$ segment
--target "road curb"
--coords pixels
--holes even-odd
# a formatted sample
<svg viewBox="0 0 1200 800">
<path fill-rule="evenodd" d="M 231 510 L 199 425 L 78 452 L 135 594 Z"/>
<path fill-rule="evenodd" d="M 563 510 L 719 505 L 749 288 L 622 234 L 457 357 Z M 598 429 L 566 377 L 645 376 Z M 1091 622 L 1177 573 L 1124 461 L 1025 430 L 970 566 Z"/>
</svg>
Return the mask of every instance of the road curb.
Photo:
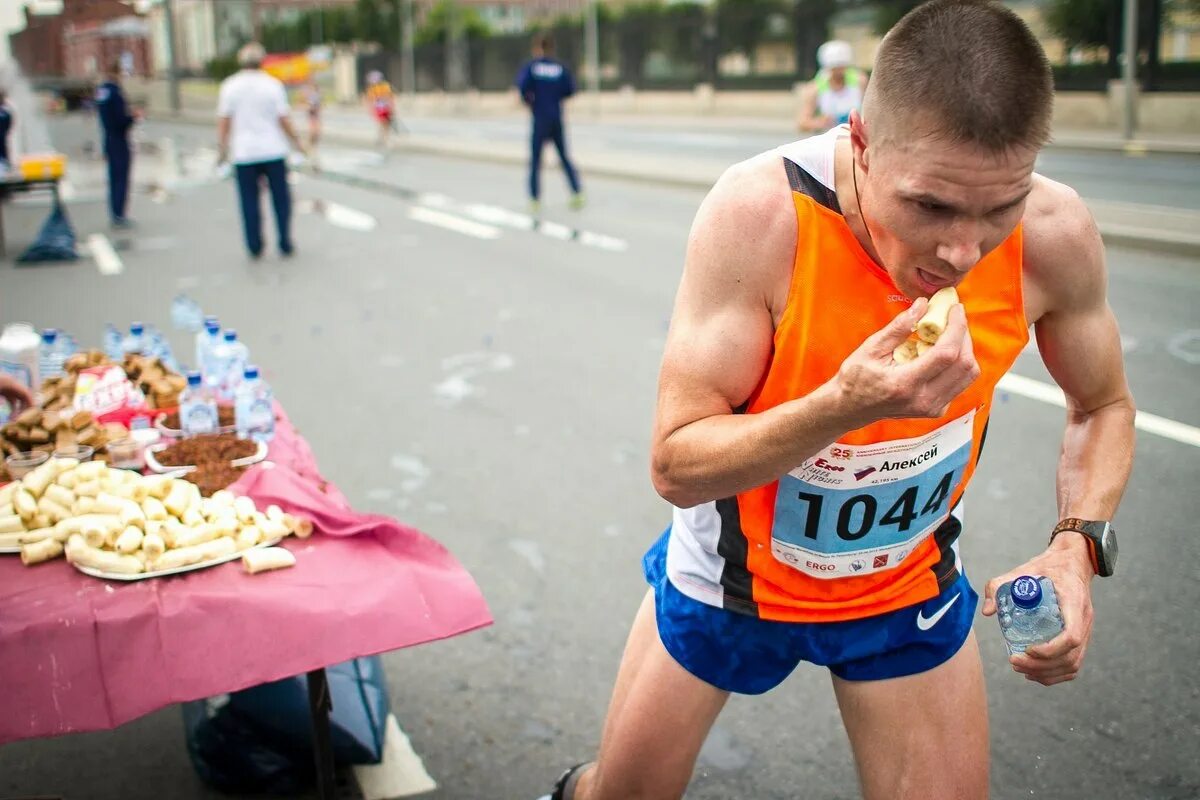
<svg viewBox="0 0 1200 800">
<path fill-rule="evenodd" d="M 1200 233 L 1167 230 L 1097 220 L 1097 226 L 1105 243 L 1111 246 L 1135 248 L 1166 254 L 1200 258 Z M 580 171 L 589 176 L 679 188 L 705 190 L 711 187 L 718 176 L 675 166 L 668 170 L 657 171 L 639 167 L 627 167 L 578 155 L 575 160 Z M 425 138 L 408 137 L 402 140 L 401 151 L 508 165 L 523 166 L 528 163 L 525 154 L 476 145 L 457 144 Z M 370 133 L 352 134 L 327 129 L 322 134 L 323 141 L 352 146 L 373 146 L 374 140 Z M 185 111 L 178 114 L 161 114 L 157 119 L 200 125 L 213 125 L 212 112 Z M 545 168 L 559 169 L 556 163 Z M 1065 148 L 1075 145 L 1058 145 Z"/>
</svg>

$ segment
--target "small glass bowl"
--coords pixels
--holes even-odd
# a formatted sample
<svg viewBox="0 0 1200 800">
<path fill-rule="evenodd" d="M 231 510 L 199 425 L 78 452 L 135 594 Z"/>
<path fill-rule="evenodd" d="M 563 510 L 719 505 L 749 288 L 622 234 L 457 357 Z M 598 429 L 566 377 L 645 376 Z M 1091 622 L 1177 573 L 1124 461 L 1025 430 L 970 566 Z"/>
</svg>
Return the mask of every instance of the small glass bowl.
<svg viewBox="0 0 1200 800">
<path fill-rule="evenodd" d="M 109 465 L 114 468 L 129 469 L 141 470 L 144 465 L 144 458 L 142 450 L 142 443 L 131 437 L 107 442 L 106 448 L 109 458 Z"/>
<path fill-rule="evenodd" d="M 57 449 L 53 452 L 54 458 L 74 459 L 82 463 L 91 460 L 94 454 L 94 448 L 86 445 L 74 445 Z"/>
<path fill-rule="evenodd" d="M 39 451 L 28 451 L 8 455 L 5 460 L 5 465 L 11 477 L 15 480 L 21 480 L 30 472 L 48 460 L 49 454 Z"/>
</svg>

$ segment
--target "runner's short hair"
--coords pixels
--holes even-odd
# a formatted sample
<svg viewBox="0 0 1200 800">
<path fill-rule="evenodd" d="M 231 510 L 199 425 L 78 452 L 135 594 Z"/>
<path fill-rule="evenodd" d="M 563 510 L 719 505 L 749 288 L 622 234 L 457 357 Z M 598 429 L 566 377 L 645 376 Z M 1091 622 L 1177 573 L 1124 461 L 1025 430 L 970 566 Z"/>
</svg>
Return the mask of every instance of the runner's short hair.
<svg viewBox="0 0 1200 800">
<path fill-rule="evenodd" d="M 552 35 L 545 33 L 540 33 L 534 36 L 534 46 L 542 51 L 547 55 L 553 54 L 555 47 L 555 41 Z"/>
<path fill-rule="evenodd" d="M 972 143 L 998 153 L 1014 146 L 1042 147 L 1050 138 L 1054 90 L 1050 65 L 1036 37 L 1014 12 L 991 0 L 930 0 L 906 14 L 888 33 L 880 44 L 864 104 L 864 118 L 874 137 L 903 139 L 907 135 L 925 133 L 956 143 Z"/>
</svg>

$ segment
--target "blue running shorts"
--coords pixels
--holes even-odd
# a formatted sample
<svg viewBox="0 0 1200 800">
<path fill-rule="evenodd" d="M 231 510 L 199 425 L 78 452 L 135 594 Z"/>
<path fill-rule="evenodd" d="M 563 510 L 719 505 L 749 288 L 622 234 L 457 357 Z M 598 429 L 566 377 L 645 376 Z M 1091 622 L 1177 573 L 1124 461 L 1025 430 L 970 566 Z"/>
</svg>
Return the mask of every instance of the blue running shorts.
<svg viewBox="0 0 1200 800">
<path fill-rule="evenodd" d="M 697 601 L 679 591 L 666 576 L 666 555 L 670 532 L 669 527 L 643 557 L 643 572 L 655 595 L 658 635 L 671 656 L 689 672 L 714 687 L 742 694 L 761 694 L 780 684 L 802 660 L 828 668 L 840 678 L 853 681 L 880 680 L 925 672 L 949 660 L 962 647 L 971 630 L 978 597 L 963 574 L 941 594 L 919 604 L 869 618 L 831 623 L 798 623 L 764 620 Z"/>
</svg>

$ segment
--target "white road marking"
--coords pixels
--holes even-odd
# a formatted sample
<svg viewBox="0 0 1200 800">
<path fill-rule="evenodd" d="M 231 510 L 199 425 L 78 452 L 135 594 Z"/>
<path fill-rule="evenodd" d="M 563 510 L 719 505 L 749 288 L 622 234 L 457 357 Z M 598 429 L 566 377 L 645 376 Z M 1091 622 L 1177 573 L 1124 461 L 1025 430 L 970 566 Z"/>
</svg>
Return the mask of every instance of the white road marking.
<svg viewBox="0 0 1200 800">
<path fill-rule="evenodd" d="M 379 764 L 353 766 L 355 777 L 364 800 L 382 800 L 410 796 L 435 790 L 437 785 L 425 768 L 421 759 L 412 748 L 411 742 L 399 726 L 395 716 L 390 713 L 386 722 L 383 758 Z"/>
<path fill-rule="evenodd" d="M 325 217 L 331 224 L 351 230 L 366 232 L 376 229 L 378 223 L 374 217 L 364 212 L 332 202 L 326 202 L 325 207 Z"/>
<path fill-rule="evenodd" d="M 409 219 L 445 228 L 460 233 L 482 239 L 497 239 L 502 233 L 497 227 L 476 222 L 443 212 L 418 206 L 409 209 Z"/>
<path fill-rule="evenodd" d="M 96 233 L 88 235 L 87 242 L 88 248 L 92 257 L 96 263 L 99 273 L 106 276 L 118 275 L 122 273 L 124 267 L 123 262 L 114 249 L 108 237 L 101 233 Z"/>
<path fill-rule="evenodd" d="M 1146 432 L 1196 447 L 1200 447 L 1200 428 L 1146 412 L 1138 411 L 1135 418 L 1135 428 Z M 1063 408 L 1067 406 L 1065 396 L 1060 388 L 1050 384 L 1009 373 L 1000 380 L 997 388 L 1034 400 Z"/>
</svg>

